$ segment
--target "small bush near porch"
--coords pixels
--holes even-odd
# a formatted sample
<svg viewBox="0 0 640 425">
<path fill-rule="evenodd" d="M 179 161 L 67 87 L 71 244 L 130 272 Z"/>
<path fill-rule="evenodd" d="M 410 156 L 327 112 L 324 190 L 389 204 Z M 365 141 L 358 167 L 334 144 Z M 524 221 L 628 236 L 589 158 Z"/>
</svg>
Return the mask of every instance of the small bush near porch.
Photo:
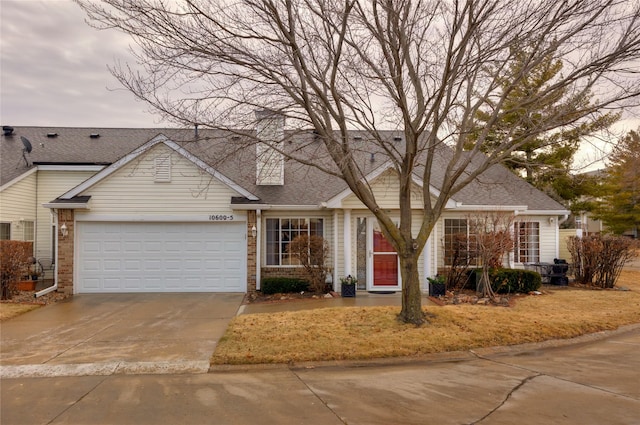
<svg viewBox="0 0 640 425">
<path fill-rule="evenodd" d="M 30 258 L 33 251 L 33 243 L 13 240 L 0 240 L 0 278 L 1 300 L 10 299 L 17 289 L 17 282 L 29 274 Z"/>
<path fill-rule="evenodd" d="M 308 291 L 310 283 L 305 280 L 295 278 L 279 277 L 274 277 L 272 278 L 263 278 L 261 284 L 261 292 L 266 295 L 281 293 L 293 293 L 305 291 Z"/>
</svg>

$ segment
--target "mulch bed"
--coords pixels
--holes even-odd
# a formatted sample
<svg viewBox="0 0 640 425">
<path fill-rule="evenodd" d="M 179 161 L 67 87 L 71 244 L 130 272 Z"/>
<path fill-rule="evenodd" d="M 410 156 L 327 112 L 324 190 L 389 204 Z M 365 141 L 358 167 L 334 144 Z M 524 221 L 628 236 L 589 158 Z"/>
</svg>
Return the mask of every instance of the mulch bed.
<svg viewBox="0 0 640 425">
<path fill-rule="evenodd" d="M 245 294 L 243 304 L 265 303 L 270 304 L 292 302 L 303 300 L 307 300 L 329 298 L 337 298 L 341 295 L 333 291 L 327 294 L 320 294 L 311 292 L 289 293 L 279 293 L 266 295 L 259 292 L 253 292 Z"/>
<path fill-rule="evenodd" d="M 3 300 L 0 302 L 5 303 L 30 304 L 43 305 L 51 304 L 62 300 L 68 297 L 68 294 L 61 293 L 54 291 L 36 298 L 35 297 L 35 293 L 38 291 L 18 291 L 8 300 Z"/>
</svg>

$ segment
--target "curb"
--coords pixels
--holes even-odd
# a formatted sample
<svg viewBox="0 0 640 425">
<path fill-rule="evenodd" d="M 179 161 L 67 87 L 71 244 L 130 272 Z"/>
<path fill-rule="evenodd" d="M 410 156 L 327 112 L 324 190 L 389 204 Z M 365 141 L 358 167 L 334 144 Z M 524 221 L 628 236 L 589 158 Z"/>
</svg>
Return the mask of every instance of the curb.
<svg viewBox="0 0 640 425">
<path fill-rule="evenodd" d="M 625 325 L 613 330 L 608 330 L 582 335 L 568 339 L 558 339 L 508 346 L 499 346 L 473 349 L 466 351 L 458 351 L 435 353 L 411 357 L 400 357 L 359 360 L 345 360 L 311 361 L 292 363 L 255 364 L 239 365 L 213 365 L 209 367 L 208 373 L 227 373 L 250 372 L 268 370 L 304 370 L 326 368 L 354 368 L 417 365 L 426 365 L 436 363 L 458 362 L 482 359 L 492 357 L 514 355 L 544 349 L 552 349 L 591 343 L 615 336 L 635 331 L 640 330 L 640 323 Z"/>
<path fill-rule="evenodd" d="M 561 339 L 510 346 L 501 346 L 473 349 L 466 351 L 443 352 L 410 357 L 399 357 L 358 360 L 311 361 L 295 363 L 250 364 L 244 365 L 211 365 L 206 361 L 139 362 L 107 362 L 103 363 L 11 365 L 0 366 L 0 379 L 99 376 L 132 375 L 175 374 L 235 373 L 269 371 L 295 371 L 326 368 L 362 368 L 416 365 L 427 365 L 437 363 L 452 363 L 525 353 L 545 349 L 551 349 L 592 343 L 611 337 L 640 330 L 640 323 L 622 326 L 614 330 L 601 331 L 568 339 Z"/>
<path fill-rule="evenodd" d="M 61 364 L 54 365 L 50 364 L 12 365 L 0 366 L 0 379 L 69 377 L 90 376 L 131 375 L 176 374 L 206 374 L 210 366 L 207 361 L 173 361 L 171 362 L 115 362 L 95 363 Z"/>
</svg>

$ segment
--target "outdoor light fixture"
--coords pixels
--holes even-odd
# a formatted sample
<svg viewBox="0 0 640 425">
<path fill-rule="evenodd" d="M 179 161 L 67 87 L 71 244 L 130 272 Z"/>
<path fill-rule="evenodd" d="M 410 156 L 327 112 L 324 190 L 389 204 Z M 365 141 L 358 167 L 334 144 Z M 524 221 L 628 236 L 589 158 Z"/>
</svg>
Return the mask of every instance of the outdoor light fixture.
<svg viewBox="0 0 640 425">
<path fill-rule="evenodd" d="M 60 228 L 60 232 L 63 238 L 67 236 L 68 234 L 68 229 L 65 221 Z"/>
<path fill-rule="evenodd" d="M 253 238 L 254 236 L 254 239 L 257 235 L 257 229 L 255 225 L 253 225 L 251 229 L 251 234 Z"/>
<path fill-rule="evenodd" d="M 555 217 L 550 217 L 549 219 L 549 223 L 552 224 L 556 223 L 555 222 Z"/>
</svg>

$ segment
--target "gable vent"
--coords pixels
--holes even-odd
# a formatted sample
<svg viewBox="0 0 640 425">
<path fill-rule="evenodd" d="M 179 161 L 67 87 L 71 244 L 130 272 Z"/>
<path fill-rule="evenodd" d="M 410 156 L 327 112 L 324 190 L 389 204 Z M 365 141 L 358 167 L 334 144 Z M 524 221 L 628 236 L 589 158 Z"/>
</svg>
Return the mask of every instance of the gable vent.
<svg viewBox="0 0 640 425">
<path fill-rule="evenodd" d="M 156 157 L 154 160 L 154 182 L 171 182 L 171 164 L 170 157 L 167 156 L 163 157 Z"/>
</svg>

